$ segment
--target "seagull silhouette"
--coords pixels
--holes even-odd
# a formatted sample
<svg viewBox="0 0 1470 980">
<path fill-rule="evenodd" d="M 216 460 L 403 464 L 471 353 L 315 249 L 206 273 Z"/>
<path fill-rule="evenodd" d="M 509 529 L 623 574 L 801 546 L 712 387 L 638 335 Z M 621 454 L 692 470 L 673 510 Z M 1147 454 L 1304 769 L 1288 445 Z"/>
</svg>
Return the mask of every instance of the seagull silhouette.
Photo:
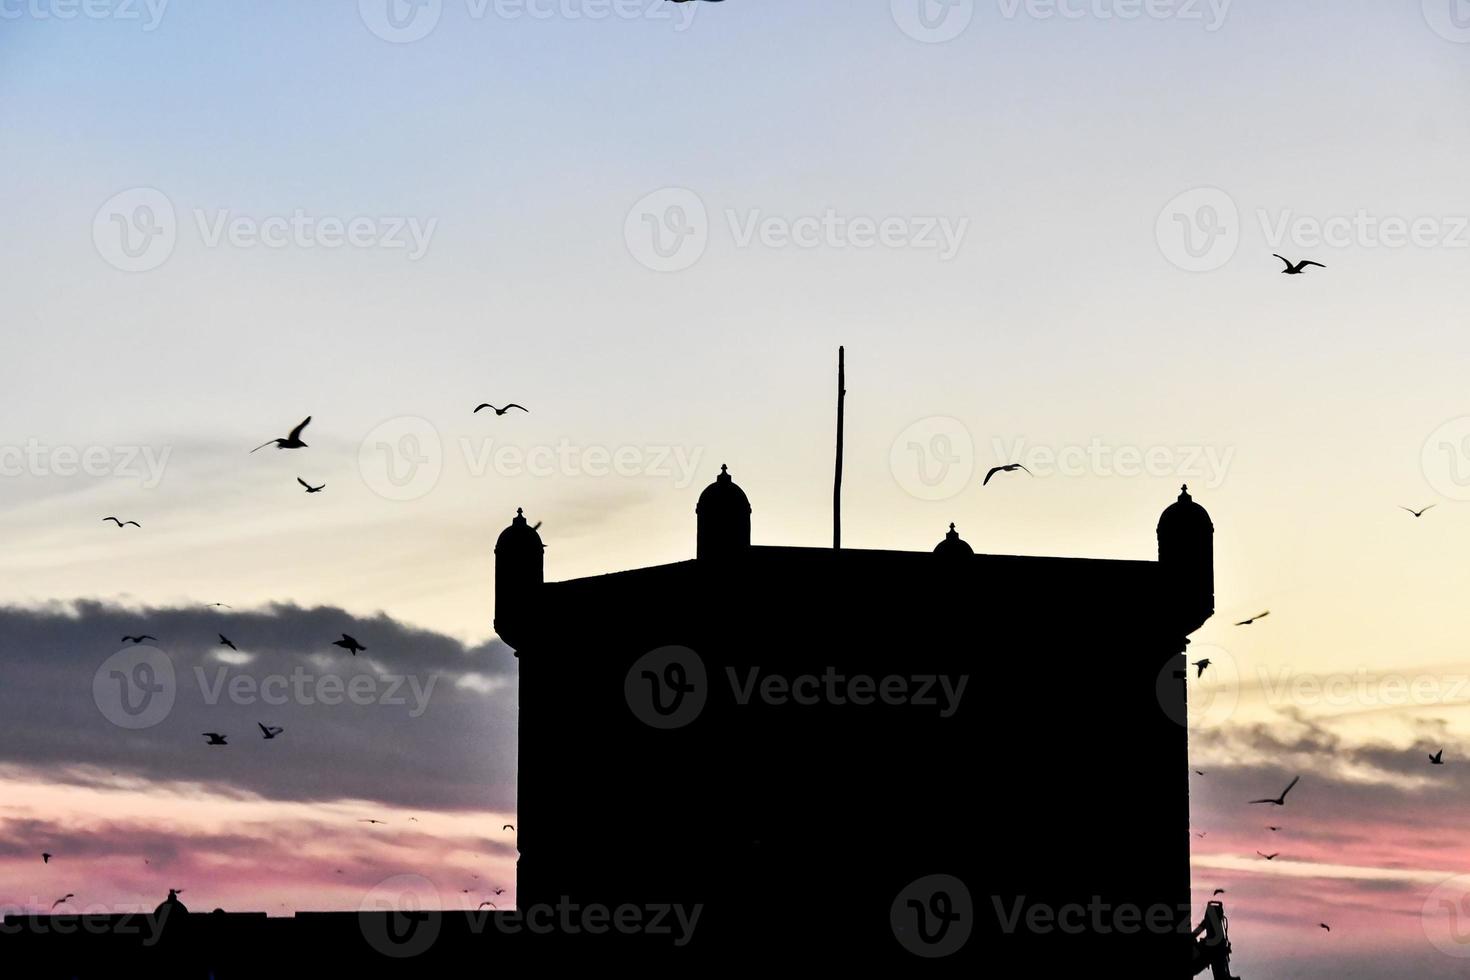
<svg viewBox="0 0 1470 980">
<path fill-rule="evenodd" d="M 477 911 L 488 905 L 493 908 L 498 908 L 493 902 L 489 901 L 483 901 L 477 907 Z"/>
<path fill-rule="evenodd" d="M 486 408 L 492 409 L 497 416 L 504 416 L 510 409 L 517 409 L 528 413 L 529 410 L 518 404 L 514 403 L 509 403 L 502 408 L 498 408 L 491 404 L 487 403 L 483 403 L 474 409 L 474 414 Z"/>
<path fill-rule="evenodd" d="M 1422 517 L 1424 513 L 1436 506 L 1435 504 L 1430 504 L 1417 511 L 1416 511 L 1411 508 L 1400 505 L 1400 508 L 1410 513 L 1415 517 L 1418 518 Z"/>
<path fill-rule="evenodd" d="M 136 645 L 146 640 L 152 640 L 157 642 L 157 638 L 151 635 L 146 634 L 137 636 L 125 635 L 121 638 L 121 642 L 131 642 Z"/>
<path fill-rule="evenodd" d="M 43 864 L 48 864 L 53 855 L 48 852 L 43 852 L 41 856 L 42 856 L 43 860 Z"/>
<path fill-rule="evenodd" d="M 358 823 L 359 822 L 365 822 L 371 824 L 385 824 L 385 821 L 377 819 L 369 818 L 359 819 Z"/>
<path fill-rule="evenodd" d="M 989 470 L 981 486 L 988 485 L 993 476 L 1000 472 L 1009 473 L 1019 470 L 1023 471 L 1030 475 L 1030 471 L 1020 463 L 1013 463 L 994 467 Z"/>
<path fill-rule="evenodd" d="M 284 729 L 278 726 L 268 726 L 262 723 L 257 722 L 258 726 L 261 730 L 265 740 L 270 740 L 283 733 Z"/>
<path fill-rule="evenodd" d="M 1226 889 L 1221 888 L 1217 888 L 1212 892 L 1212 897 L 1217 896 L 1222 894 L 1226 894 Z"/>
<path fill-rule="evenodd" d="M 493 888 L 493 893 L 497 895 L 497 896 L 503 894 L 505 889 L 503 888 Z"/>
<path fill-rule="evenodd" d="M 1270 611 L 1268 610 L 1247 619 L 1233 624 L 1237 626 L 1246 626 L 1251 625 L 1257 621 L 1270 615 Z"/>
<path fill-rule="evenodd" d="M 59 905 L 75 897 L 74 893 L 67 893 L 67 894 L 55 901 L 51 907 L 53 910 Z"/>
<path fill-rule="evenodd" d="M 222 634 L 218 634 L 220 645 L 228 646 L 229 648 L 238 652 L 238 648 L 226 637 Z"/>
<path fill-rule="evenodd" d="M 1268 825 L 1268 830 L 1275 832 L 1280 831 L 1282 828 L 1279 826 L 1272 826 Z"/>
<path fill-rule="evenodd" d="M 1437 752 L 1429 756 L 1431 764 L 1436 765 L 1443 765 L 1443 748 Z"/>
<path fill-rule="evenodd" d="M 1294 265 L 1283 256 L 1273 253 L 1273 255 L 1282 261 L 1286 265 L 1281 274 L 1294 275 L 1299 275 L 1303 274 L 1307 266 L 1314 266 L 1326 269 L 1326 266 L 1314 261 L 1308 260 L 1302 260 Z"/>
<path fill-rule="evenodd" d="M 349 651 L 355 656 L 360 651 L 365 651 L 367 648 L 363 646 L 353 637 L 343 632 L 341 640 L 333 641 L 333 644 Z"/>
<path fill-rule="evenodd" d="M 1266 860 L 1271 861 L 1279 856 L 1279 851 L 1268 855 L 1257 850 L 1257 854 Z"/>
<path fill-rule="evenodd" d="M 223 603 L 219 602 L 212 602 L 214 603 L 205 604 L 209 607 L 213 607 L 232 608 L 233 607 Z"/>
<path fill-rule="evenodd" d="M 208 745 L 224 745 L 228 744 L 226 740 L 227 736 L 225 734 L 210 732 L 201 734 L 206 737 Z"/>
<path fill-rule="evenodd" d="M 515 829 L 514 825 L 508 824 L 505 824 L 502 829 L 505 830 L 509 830 L 514 831 Z"/>
<path fill-rule="evenodd" d="M 314 487 L 299 477 L 298 476 L 297 481 L 305 490 L 309 494 L 318 493 L 325 489 L 325 484 Z"/>
<path fill-rule="evenodd" d="M 309 416 L 288 433 L 288 437 L 269 440 L 252 450 L 251 454 L 274 443 L 277 449 L 289 449 L 302 448 L 308 446 L 300 438 L 301 432 L 311 421 L 311 417 Z"/>
<path fill-rule="evenodd" d="M 136 520 L 123 521 L 114 516 L 110 516 L 103 518 L 104 522 L 108 521 L 112 521 L 120 528 L 130 525 L 138 527 L 142 527 Z"/>
<path fill-rule="evenodd" d="M 1323 923 L 1319 923 L 1319 927 L 1324 930 L 1330 933 L 1332 930 L 1327 924 Z"/>
<path fill-rule="evenodd" d="M 1251 804 L 1268 804 L 1278 806 L 1284 806 L 1286 796 L 1299 781 L 1301 777 L 1297 775 L 1277 798 L 1271 798 L 1259 799 L 1250 801 Z"/>
<path fill-rule="evenodd" d="M 1212 661 L 1208 658 L 1205 658 L 1193 663 L 1197 668 L 1197 678 L 1202 676 L 1206 669 L 1211 665 Z"/>
</svg>

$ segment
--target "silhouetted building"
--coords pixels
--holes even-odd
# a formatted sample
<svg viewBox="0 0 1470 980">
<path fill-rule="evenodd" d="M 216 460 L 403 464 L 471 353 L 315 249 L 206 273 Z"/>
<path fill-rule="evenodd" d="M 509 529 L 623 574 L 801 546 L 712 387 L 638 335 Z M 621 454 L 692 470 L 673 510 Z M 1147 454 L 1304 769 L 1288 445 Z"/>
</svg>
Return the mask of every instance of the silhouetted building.
<svg viewBox="0 0 1470 980">
<path fill-rule="evenodd" d="M 519 514 L 497 545 L 497 632 L 520 656 L 519 902 L 700 902 L 705 908 L 693 945 L 721 958 L 820 954 L 825 960 L 915 966 L 902 917 L 944 911 L 899 899 L 913 883 L 948 874 L 967 888 L 973 935 L 947 962 L 1025 961 L 1045 976 L 1112 965 L 1131 977 L 1191 976 L 1185 648 L 1188 636 L 1213 613 L 1213 525 L 1185 489 L 1159 520 L 1157 562 L 977 555 L 953 527 L 931 553 L 751 545 L 751 503 L 724 467 L 698 500 L 696 559 L 563 582 L 543 582 L 541 543 Z"/>
</svg>

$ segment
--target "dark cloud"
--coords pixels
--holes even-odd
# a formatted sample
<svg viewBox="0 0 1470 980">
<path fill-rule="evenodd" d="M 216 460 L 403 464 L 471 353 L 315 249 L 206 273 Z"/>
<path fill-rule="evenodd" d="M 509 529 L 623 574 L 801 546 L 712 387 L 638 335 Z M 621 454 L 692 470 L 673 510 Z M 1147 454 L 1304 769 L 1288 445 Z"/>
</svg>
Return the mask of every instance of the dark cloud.
<svg viewBox="0 0 1470 980">
<path fill-rule="evenodd" d="M 194 608 L 125 608 L 95 601 L 30 608 L 0 608 L 0 712 L 7 736 L 0 743 L 0 762 L 46 770 L 55 781 L 88 783 L 115 775 L 207 784 L 211 791 L 297 801 L 357 798 L 435 809 L 513 809 L 515 784 L 516 660 L 504 643 L 467 645 L 452 637 L 400 623 L 383 614 L 362 618 L 337 608 L 277 604 L 261 610 Z M 158 724 L 134 730 L 113 724 L 122 678 L 102 677 L 100 704 L 93 683 L 111 655 L 130 648 L 120 636 L 151 633 L 173 669 L 175 698 L 172 708 Z M 355 658 L 330 643 L 345 631 L 360 640 L 368 651 Z M 207 749 L 200 732 L 228 732 L 230 746 Z M 274 741 L 262 740 L 256 721 L 287 729 Z M 220 632 L 236 643 L 240 656 L 219 644 Z"/>
</svg>

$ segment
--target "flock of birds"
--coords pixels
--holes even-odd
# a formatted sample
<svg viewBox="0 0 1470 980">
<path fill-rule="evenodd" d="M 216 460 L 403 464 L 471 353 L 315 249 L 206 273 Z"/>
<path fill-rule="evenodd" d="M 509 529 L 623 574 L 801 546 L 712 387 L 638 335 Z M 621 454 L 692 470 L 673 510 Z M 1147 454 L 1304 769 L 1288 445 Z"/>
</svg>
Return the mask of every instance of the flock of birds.
<svg viewBox="0 0 1470 980">
<path fill-rule="evenodd" d="M 1286 804 L 1286 797 L 1300 781 L 1301 776 L 1295 776 L 1278 796 L 1261 798 L 1248 801 L 1249 805 L 1265 805 L 1284 808 Z M 1238 627 L 1250 626 L 1271 615 L 1269 609 L 1233 624 Z M 1428 755 L 1429 763 L 1434 766 L 1444 766 L 1444 748 Z M 1207 658 L 1192 662 L 1197 670 L 1196 678 L 1202 677 L 1212 661 Z M 1256 854 L 1264 860 L 1271 862 L 1282 856 L 1280 851 L 1267 853 L 1257 849 Z M 1431 504 L 1418 510 L 1401 506 L 1399 507 L 1418 518 L 1435 505 Z M 1269 832 L 1279 832 L 1284 828 L 1280 825 L 1267 825 Z M 1330 934 L 1332 928 L 1326 923 L 1319 922 L 1318 927 Z M 1226 893 L 1226 889 L 1216 888 L 1211 897 L 1217 897 Z M 1197 768 L 1194 774 L 1202 776 L 1206 774 Z M 1194 835 L 1201 838 L 1207 836 L 1203 831 Z"/>
<path fill-rule="evenodd" d="M 249 451 L 253 453 L 272 445 L 281 450 L 308 448 L 301 435 L 313 418 L 308 416 L 283 437 L 269 440 Z M 354 656 L 369 649 L 353 636 L 345 632 L 330 644 L 348 652 Z M 500 407 L 483 402 L 473 410 L 476 414 L 485 409 L 490 409 L 498 416 L 504 416 L 512 410 L 530 412 L 523 406 L 512 402 Z M 256 721 L 263 741 L 273 741 L 284 733 L 284 727 Z M 202 732 L 206 746 L 228 746 L 229 733 L 220 732 Z M 136 645 L 149 641 L 160 642 L 157 637 L 147 633 L 123 635 L 121 642 Z M 102 521 L 113 522 L 118 529 L 131 526 L 141 528 L 141 523 L 136 520 L 124 520 L 115 516 L 108 516 Z M 297 481 L 309 495 L 325 491 L 325 484 L 313 485 L 298 476 Z M 238 652 L 237 645 L 222 632 L 218 634 L 218 645 Z M 52 910 L 75 898 L 76 894 L 69 892 L 52 903 Z M 374 818 L 365 818 L 358 821 L 372 825 L 384 825 L 386 821 Z M 41 853 L 43 864 L 49 865 L 55 855 L 48 851 Z M 207 607 L 230 609 L 234 607 L 222 602 L 210 602 Z M 479 908 L 497 907 L 493 901 L 480 902 Z M 503 894 L 505 888 L 495 887 L 492 893 L 497 896 Z M 170 889 L 171 901 L 183 889 Z M 515 832 L 514 824 L 505 824 L 502 829 Z M 463 889 L 461 893 L 470 894 L 470 889 Z M 417 822 L 417 818 L 409 817 L 411 821 Z"/>
</svg>

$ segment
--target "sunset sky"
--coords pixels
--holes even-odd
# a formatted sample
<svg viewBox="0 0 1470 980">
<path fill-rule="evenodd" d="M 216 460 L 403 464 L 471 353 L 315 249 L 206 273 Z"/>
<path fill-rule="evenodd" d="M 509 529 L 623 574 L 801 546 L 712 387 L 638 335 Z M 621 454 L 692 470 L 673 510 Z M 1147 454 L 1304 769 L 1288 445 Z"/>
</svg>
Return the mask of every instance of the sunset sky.
<svg viewBox="0 0 1470 980">
<path fill-rule="evenodd" d="M 1191 690 L 1195 898 L 1226 887 L 1238 974 L 1248 977 L 1463 977 L 1470 952 L 1445 908 L 1469 909 L 1470 658 L 1464 625 L 1464 555 L 1470 548 L 1470 181 L 1470 7 L 1461 0 L 952 0 L 691 3 L 524 0 L 126 3 L 0 2 L 0 300 L 10 372 L 0 392 L 0 719 L 0 903 L 32 908 L 74 891 L 82 908 L 150 907 L 172 886 L 210 908 L 354 908 L 388 875 L 423 874 L 448 904 L 477 904 L 484 882 L 513 886 L 515 661 L 492 634 L 493 540 L 519 507 L 543 525 L 548 577 L 559 579 L 692 557 L 697 495 L 725 462 L 752 499 L 755 543 L 821 546 L 829 540 L 835 350 L 848 348 L 845 545 L 931 549 L 952 520 L 978 552 L 1153 558 L 1156 517 L 1186 482 L 1216 522 L 1217 615 L 1193 640 L 1216 664 Z M 345 630 L 370 646 L 358 666 L 377 684 L 436 681 L 423 703 L 270 706 L 207 698 L 220 672 L 251 678 L 337 670 L 327 642 Z M 179 697 L 167 721 L 139 731 L 116 727 L 94 697 L 93 679 L 125 633 L 153 633 L 179 672 Z M 1304 775 L 1280 821 L 1242 805 Z M 311 415 L 304 450 L 248 452 Z M 237 732 L 239 752 L 205 754 L 197 731 Z M 1288 278 L 1273 251 L 1327 265 Z M 981 487 L 985 469 L 1008 461 L 1033 469 Z M 252 735 L 257 720 L 287 727 L 284 744 Z M 485 401 L 530 408 L 500 417 L 471 409 Z"/>
</svg>

